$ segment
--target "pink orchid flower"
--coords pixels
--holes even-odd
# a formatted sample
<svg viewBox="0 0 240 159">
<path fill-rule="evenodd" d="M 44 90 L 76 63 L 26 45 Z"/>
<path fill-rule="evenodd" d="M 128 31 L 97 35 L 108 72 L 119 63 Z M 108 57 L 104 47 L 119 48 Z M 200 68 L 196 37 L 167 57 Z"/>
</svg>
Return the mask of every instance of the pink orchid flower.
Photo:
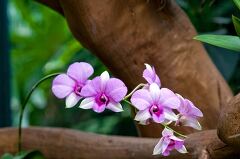
<svg viewBox="0 0 240 159">
<path fill-rule="evenodd" d="M 52 85 L 52 91 L 53 93 L 56 97 L 61 99 L 66 98 L 66 108 L 70 108 L 76 105 L 81 98 L 82 98 L 81 94 L 81 90 L 83 86 L 87 83 L 88 79 L 93 73 L 94 72 L 93 68 L 90 64 L 83 62 L 76 62 L 72 64 L 71 64 L 68 69 L 66 74 L 61 74 L 54 78 Z"/>
<path fill-rule="evenodd" d="M 155 68 L 150 66 L 149 64 L 145 64 L 146 68 L 143 72 L 143 76 L 146 81 L 148 82 L 148 86 L 152 84 L 152 83 L 156 83 L 159 87 L 161 87 L 161 83 L 159 78 L 155 71 Z"/>
<path fill-rule="evenodd" d="M 198 130 L 201 130 L 201 126 L 197 119 L 197 118 L 202 117 L 203 117 L 203 113 L 196 107 L 194 105 L 190 100 L 186 99 L 184 99 L 181 95 L 177 94 L 178 98 L 179 96 L 180 103 L 180 107 L 176 110 L 178 110 L 180 114 L 178 115 L 179 117 L 177 121 L 176 120 L 176 125 L 184 126 L 188 126 Z"/>
<path fill-rule="evenodd" d="M 109 77 L 109 73 L 106 71 L 102 73 L 100 77 L 96 77 L 86 85 L 83 87 L 81 93 L 86 99 L 83 100 L 80 105 L 80 108 L 85 109 L 93 109 L 94 111 L 99 113 L 104 111 L 105 109 L 106 108 L 111 110 L 115 112 L 119 112 L 123 111 L 122 104 L 121 106 L 120 102 L 125 96 L 127 92 L 127 88 L 124 83 L 120 80 L 116 78 L 111 78 Z"/>
<path fill-rule="evenodd" d="M 173 131 L 169 129 L 165 128 L 162 133 L 162 137 L 158 143 L 155 147 L 153 152 L 153 156 L 154 155 L 162 154 L 164 156 L 168 156 L 172 150 L 176 149 L 178 152 L 183 153 L 187 153 L 187 151 L 184 145 L 184 140 L 181 139 L 174 136 Z"/>
<path fill-rule="evenodd" d="M 161 123 L 171 121 L 175 121 L 178 119 L 176 114 L 174 113 L 172 109 L 176 109 L 180 106 L 180 102 L 177 96 L 170 90 L 166 88 L 162 88 L 160 89 L 158 85 L 156 83 L 152 83 L 149 88 L 150 89 L 141 89 L 134 92 L 131 98 L 131 102 L 135 108 L 136 107 L 139 110 L 136 115 L 135 118 L 136 121 L 139 121 L 140 124 L 147 124 L 149 120 L 152 120 L 157 123 Z"/>
</svg>

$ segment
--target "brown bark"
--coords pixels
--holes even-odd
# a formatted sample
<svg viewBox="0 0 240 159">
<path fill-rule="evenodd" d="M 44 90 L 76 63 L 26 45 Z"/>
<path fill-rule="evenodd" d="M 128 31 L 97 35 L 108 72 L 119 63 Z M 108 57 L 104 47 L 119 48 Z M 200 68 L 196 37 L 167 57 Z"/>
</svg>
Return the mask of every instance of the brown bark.
<svg viewBox="0 0 240 159">
<path fill-rule="evenodd" d="M 240 144 L 240 94 L 239 94 L 233 98 L 221 111 L 221 114 L 218 125 L 218 134 L 221 140 L 230 145 L 235 146 L 239 148 Z"/>
<path fill-rule="evenodd" d="M 23 130 L 23 148 L 26 150 L 31 150 L 36 149 L 41 151 L 49 159 L 97 159 L 149 159 L 153 158 L 180 159 L 192 159 L 196 158 L 203 159 L 213 158 L 211 159 L 237 158 L 240 152 L 224 145 L 217 137 L 215 130 L 205 131 L 190 135 L 186 142 L 186 146 L 189 152 L 188 154 L 180 154 L 174 151 L 169 157 L 157 156 L 153 156 L 152 152 L 155 145 L 158 141 L 158 139 L 127 137 L 123 137 L 99 135 L 66 129 L 54 128 L 28 128 Z M 17 150 L 17 129 L 12 128 L 0 129 L 0 156 L 5 152 L 15 153 Z"/>
<path fill-rule="evenodd" d="M 232 93 L 224 80 L 210 59 L 202 45 L 191 39 L 197 34 L 188 18 L 175 2 L 171 0 L 163 0 L 162 3 L 158 0 L 59 0 L 61 6 L 72 32 L 77 39 L 101 59 L 112 72 L 116 76 L 120 78 L 126 83 L 129 88 L 132 88 L 143 81 L 142 74 L 144 67 L 144 63 L 148 63 L 154 66 L 161 79 L 163 87 L 167 87 L 191 100 L 203 111 L 204 117 L 200 121 L 204 130 L 209 129 L 216 128 L 216 122 L 218 118 L 221 105 L 223 105 L 232 97 Z M 139 126 L 142 136 L 151 137 L 158 137 L 160 134 L 161 126 L 152 124 L 148 126 Z M 184 132 L 189 133 L 193 132 L 193 129 L 181 128 Z M 45 0 L 45 5 L 49 0 Z"/>
</svg>

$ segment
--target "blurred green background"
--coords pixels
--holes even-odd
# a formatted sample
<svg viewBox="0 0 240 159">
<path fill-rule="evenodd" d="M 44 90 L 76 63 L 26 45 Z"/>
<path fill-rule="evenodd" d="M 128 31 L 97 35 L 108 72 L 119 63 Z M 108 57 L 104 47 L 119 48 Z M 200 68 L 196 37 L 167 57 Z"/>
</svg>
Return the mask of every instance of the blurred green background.
<svg viewBox="0 0 240 159">
<path fill-rule="evenodd" d="M 27 92 L 36 81 L 45 75 L 55 72 L 61 72 L 65 71 L 68 65 L 75 61 L 85 61 L 90 63 L 94 66 L 96 75 L 101 73 L 106 67 L 93 55 L 86 49 L 81 46 L 73 37 L 70 32 L 64 18 L 50 9 L 36 2 L 29 0 L 9 0 L 8 3 L 9 27 L 10 27 L 11 59 L 12 72 L 11 77 L 12 81 L 12 93 L 11 104 L 13 121 L 13 125 L 16 126 L 18 121 L 19 106 L 22 102 Z M 28 106 L 24 118 L 24 126 L 32 125 L 41 126 L 63 127 L 77 129 L 81 130 L 106 134 L 129 135 L 136 136 L 137 132 L 130 116 L 129 108 L 126 104 L 126 112 L 114 114 L 108 111 L 100 115 L 93 112 L 76 108 L 68 109 L 64 109 L 64 100 L 57 100 L 52 94 L 50 90 L 51 85 L 51 81 L 45 83 L 34 93 Z M 239 15 L 232 1 L 223 0 L 219 1 L 209 0 L 176 0 L 179 4 L 186 12 L 199 33 L 230 34 L 235 34 L 231 20 L 231 14 Z M 240 69 L 239 54 L 223 49 L 207 45 L 205 46 L 210 56 L 224 77 L 229 83 L 232 89 L 235 93 L 239 91 L 240 81 Z"/>
</svg>

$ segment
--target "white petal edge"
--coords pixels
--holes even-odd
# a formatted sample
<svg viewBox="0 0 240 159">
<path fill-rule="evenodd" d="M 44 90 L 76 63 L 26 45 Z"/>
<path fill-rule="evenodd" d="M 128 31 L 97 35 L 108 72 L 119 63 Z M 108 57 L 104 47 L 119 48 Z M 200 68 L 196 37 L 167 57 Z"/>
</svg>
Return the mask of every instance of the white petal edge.
<svg viewBox="0 0 240 159">
<path fill-rule="evenodd" d="M 81 97 L 77 95 L 73 92 L 68 96 L 66 98 L 66 108 L 71 108 L 75 106 L 81 98 Z"/>
<path fill-rule="evenodd" d="M 94 98 L 85 98 L 80 104 L 79 108 L 86 109 L 91 109 L 94 105 L 95 103 Z"/>
<path fill-rule="evenodd" d="M 183 153 L 188 153 L 188 152 L 185 146 L 183 145 L 181 149 L 177 149 L 178 152 Z"/>
<path fill-rule="evenodd" d="M 149 88 L 151 96 L 154 101 L 158 101 L 160 97 L 160 90 L 159 86 L 155 83 L 153 83 L 149 86 L 151 87 Z"/>
<path fill-rule="evenodd" d="M 164 112 L 164 117 L 168 120 L 173 121 L 177 121 L 178 120 L 178 116 L 172 111 L 165 109 Z"/>
<path fill-rule="evenodd" d="M 144 64 L 147 70 L 152 71 L 152 67 L 148 64 L 146 63 Z"/>
<path fill-rule="evenodd" d="M 110 102 L 107 106 L 106 108 L 113 111 L 114 112 L 122 112 L 123 110 L 122 105 L 119 103 L 114 103 Z"/>
<path fill-rule="evenodd" d="M 139 121 L 145 121 L 150 118 L 151 118 L 151 114 L 150 114 L 148 109 L 144 109 L 146 110 L 142 110 L 138 111 L 134 119 L 134 120 Z"/>
<path fill-rule="evenodd" d="M 163 139 L 162 137 L 154 148 L 153 153 L 153 155 L 157 155 L 162 153 Z"/>
<path fill-rule="evenodd" d="M 100 76 L 102 81 L 104 82 L 110 79 L 110 76 L 108 72 L 106 71 L 104 71 Z"/>
</svg>

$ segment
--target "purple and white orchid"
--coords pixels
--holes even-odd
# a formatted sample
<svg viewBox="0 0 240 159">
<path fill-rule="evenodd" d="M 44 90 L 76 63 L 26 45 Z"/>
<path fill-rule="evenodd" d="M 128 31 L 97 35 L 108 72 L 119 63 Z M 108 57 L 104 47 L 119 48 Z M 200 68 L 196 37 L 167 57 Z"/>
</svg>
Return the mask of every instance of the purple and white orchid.
<svg viewBox="0 0 240 159">
<path fill-rule="evenodd" d="M 161 83 L 159 78 L 155 71 L 155 68 L 154 67 L 149 65 L 150 64 L 145 64 L 146 68 L 143 72 L 143 77 L 148 83 L 147 87 L 148 86 L 152 84 L 152 83 L 156 83 L 159 87 L 161 87 Z"/>
<path fill-rule="evenodd" d="M 178 98 L 179 96 L 180 103 L 180 107 L 176 110 L 178 110 L 180 114 L 178 116 L 178 120 L 176 121 L 176 125 L 181 126 L 188 126 L 198 130 L 201 130 L 201 126 L 197 119 L 200 117 L 203 117 L 203 115 L 201 111 L 196 107 L 194 105 L 190 100 L 186 99 L 184 99 L 181 95 L 177 94 Z"/>
<path fill-rule="evenodd" d="M 109 73 L 106 71 L 91 80 L 87 79 L 95 72 L 90 64 L 83 62 L 76 62 L 69 66 L 66 74 L 60 74 L 53 80 L 52 87 L 52 91 L 55 96 L 61 99 L 66 97 L 66 107 L 70 108 L 74 106 L 82 99 L 79 107 L 83 109 L 93 109 L 94 112 L 100 113 L 107 109 L 117 112 L 123 111 L 122 105 L 119 103 L 122 101 L 132 104 L 138 111 L 135 117 L 135 120 L 144 125 L 152 122 L 161 123 L 165 128 L 162 133 L 162 137 L 154 149 L 153 153 L 154 155 L 161 154 L 165 156 L 168 156 L 172 150 L 176 149 L 179 153 L 188 153 L 184 145 L 184 140 L 174 136 L 174 132 L 184 137 L 186 137 L 170 128 L 168 124 L 175 121 L 175 126 L 189 126 L 199 130 L 201 130 L 201 126 L 197 119 L 203 116 L 202 112 L 189 100 L 184 98 L 180 95 L 176 94 L 167 88 L 161 88 L 161 82 L 153 67 L 148 64 L 145 64 L 146 68 L 143 72 L 143 77 L 147 82 L 147 84 L 140 84 L 130 93 L 126 95 L 128 90 L 124 83 L 120 79 L 114 78 L 110 78 Z M 130 96 L 131 103 L 127 100 Z M 178 115 L 174 114 L 178 111 Z"/>
<path fill-rule="evenodd" d="M 154 149 L 153 154 L 154 155 L 162 154 L 164 156 L 168 156 L 172 150 L 176 149 L 178 152 L 183 153 L 187 153 L 187 151 L 184 145 L 184 140 L 179 138 L 175 136 L 174 135 L 173 131 L 169 129 L 165 128 L 162 133 L 162 137 L 159 141 L 157 145 L 156 145 Z"/>
<path fill-rule="evenodd" d="M 83 62 L 76 62 L 72 64 L 71 64 L 68 69 L 66 74 L 61 74 L 54 78 L 52 85 L 52 91 L 53 93 L 56 97 L 61 99 L 66 98 L 66 108 L 70 108 L 76 105 L 82 97 L 81 92 L 82 87 L 88 82 L 88 78 L 92 75 L 94 71 L 92 66 L 90 64 Z"/>
<path fill-rule="evenodd" d="M 86 85 L 82 88 L 81 95 L 82 95 L 86 98 L 80 103 L 80 108 L 85 109 L 93 109 L 94 111 L 99 113 L 104 111 L 105 109 L 106 108 L 111 110 L 115 112 L 119 112 L 123 111 L 122 104 L 121 106 L 120 102 L 125 96 L 127 92 L 127 88 L 124 83 L 120 80 L 116 78 L 111 78 L 109 77 L 109 73 L 106 71 L 102 73 L 100 77 L 96 77 Z"/>
<path fill-rule="evenodd" d="M 146 123 L 147 120 L 151 119 L 155 122 L 157 123 L 161 123 L 171 121 L 177 121 L 178 117 L 177 116 L 173 111 L 172 109 L 176 109 L 180 106 L 180 102 L 177 96 L 170 90 L 166 88 L 162 88 L 160 89 L 158 85 L 156 83 L 152 83 L 149 88 L 149 90 L 145 89 L 141 89 L 136 91 L 132 96 L 131 98 L 131 102 L 135 108 L 136 107 L 139 110 L 136 115 L 135 118 L 136 121 L 140 121 L 140 123 Z"/>
</svg>

